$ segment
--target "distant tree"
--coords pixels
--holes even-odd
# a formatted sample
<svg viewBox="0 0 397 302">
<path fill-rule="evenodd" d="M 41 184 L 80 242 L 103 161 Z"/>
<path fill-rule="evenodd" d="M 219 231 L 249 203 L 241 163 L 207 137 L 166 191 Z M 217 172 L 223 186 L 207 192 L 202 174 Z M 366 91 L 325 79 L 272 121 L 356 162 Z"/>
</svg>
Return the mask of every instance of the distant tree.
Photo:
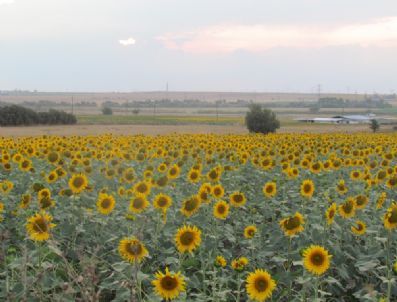
<svg viewBox="0 0 397 302">
<path fill-rule="evenodd" d="M 132 112 L 134 115 L 138 115 L 140 112 L 141 111 L 137 108 L 136 108 L 132 110 Z"/>
<path fill-rule="evenodd" d="M 259 133 L 263 133 L 265 134 L 276 131 L 276 129 L 280 128 L 280 123 L 276 117 L 275 113 L 268 109 L 262 109 L 260 105 L 256 104 L 251 104 L 249 108 L 251 109 L 247 113 L 245 119 L 245 123 L 247 127 L 250 132 Z"/>
<path fill-rule="evenodd" d="M 375 119 L 372 119 L 370 124 L 369 126 L 370 128 L 374 133 L 378 131 L 380 127 L 380 126 L 379 122 Z"/>
<path fill-rule="evenodd" d="M 102 108 L 102 111 L 103 115 L 111 115 L 113 114 L 113 110 L 109 107 L 106 106 Z"/>
</svg>

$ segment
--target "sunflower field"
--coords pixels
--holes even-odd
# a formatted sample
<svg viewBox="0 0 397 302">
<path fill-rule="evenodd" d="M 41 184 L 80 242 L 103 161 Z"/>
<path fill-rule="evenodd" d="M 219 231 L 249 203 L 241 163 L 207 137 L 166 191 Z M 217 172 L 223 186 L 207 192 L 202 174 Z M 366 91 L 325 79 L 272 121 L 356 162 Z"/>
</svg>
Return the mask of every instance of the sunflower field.
<svg viewBox="0 0 397 302">
<path fill-rule="evenodd" d="M 93 136 L 0 138 L 0 301 L 307 301 L 397 301 L 396 271 L 397 185 L 397 134 L 353 134 L 189 135 L 173 134 L 164 136 Z"/>
</svg>

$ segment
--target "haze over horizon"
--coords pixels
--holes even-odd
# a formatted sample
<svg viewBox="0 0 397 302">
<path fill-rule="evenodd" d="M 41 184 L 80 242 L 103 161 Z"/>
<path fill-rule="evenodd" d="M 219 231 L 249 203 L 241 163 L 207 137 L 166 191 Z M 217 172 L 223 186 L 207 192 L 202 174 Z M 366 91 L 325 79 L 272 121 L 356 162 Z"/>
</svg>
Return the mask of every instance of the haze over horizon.
<svg viewBox="0 0 397 302">
<path fill-rule="evenodd" d="M 0 90 L 22 89 L 55 92 L 103 92 L 164 91 L 168 81 L 170 91 L 292 92 L 315 93 L 320 83 L 324 92 L 347 93 L 393 93 L 397 91 L 397 79 L 393 66 L 397 66 L 397 3 L 392 0 L 372 1 L 366 0 L 336 1 L 300 0 L 261 0 L 232 1 L 154 0 L 139 1 L 133 0 L 34 0 L 0 0 Z"/>
</svg>

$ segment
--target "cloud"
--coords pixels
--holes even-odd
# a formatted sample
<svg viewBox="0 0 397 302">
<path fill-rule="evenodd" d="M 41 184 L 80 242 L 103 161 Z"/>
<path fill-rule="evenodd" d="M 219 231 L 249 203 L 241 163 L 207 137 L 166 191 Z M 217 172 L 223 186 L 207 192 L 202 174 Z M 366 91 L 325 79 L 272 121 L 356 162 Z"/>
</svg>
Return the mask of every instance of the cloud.
<svg viewBox="0 0 397 302">
<path fill-rule="evenodd" d="M 0 0 L 0 5 L 13 4 L 14 2 L 14 0 Z"/>
<path fill-rule="evenodd" d="M 124 46 L 128 46 L 136 44 L 136 40 L 135 39 L 130 37 L 131 38 L 129 38 L 125 40 L 119 40 L 119 43 Z"/>
<path fill-rule="evenodd" d="M 194 31 L 167 33 L 157 38 L 166 48 L 191 53 L 228 53 L 240 50 L 252 52 L 262 52 L 272 48 L 280 47 L 291 48 L 306 48 L 336 46 L 358 45 L 364 47 L 368 46 L 391 47 L 397 46 L 397 16 L 373 20 L 367 23 L 361 23 L 333 26 L 318 26 L 286 25 L 281 26 L 264 24 L 249 25 L 233 24 L 227 24 L 204 27 Z"/>
</svg>

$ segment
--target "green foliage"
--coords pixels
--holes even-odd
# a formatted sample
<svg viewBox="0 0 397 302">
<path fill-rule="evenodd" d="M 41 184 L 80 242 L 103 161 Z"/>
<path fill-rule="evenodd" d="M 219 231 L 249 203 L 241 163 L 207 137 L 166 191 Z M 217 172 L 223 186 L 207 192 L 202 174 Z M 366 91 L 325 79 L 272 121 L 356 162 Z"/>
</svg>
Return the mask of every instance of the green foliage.
<svg viewBox="0 0 397 302">
<path fill-rule="evenodd" d="M 110 107 L 106 107 L 106 106 L 102 108 L 102 111 L 103 115 L 112 115 L 113 113 L 113 111 Z"/>
<path fill-rule="evenodd" d="M 262 109 L 260 105 L 256 104 L 252 104 L 250 107 L 250 111 L 246 114 L 245 121 L 247 127 L 250 132 L 261 133 L 268 134 L 266 133 L 275 132 L 280 126 L 280 122 L 278 121 L 274 112 L 268 109 Z"/>
<path fill-rule="evenodd" d="M 49 125 L 62 124 L 74 124 L 78 121 L 74 115 L 61 111 L 51 109 L 47 112 L 36 112 L 30 109 L 21 106 L 15 105 L 0 107 L 0 126 L 18 126 L 23 125 L 25 126 L 43 124 Z"/>
<path fill-rule="evenodd" d="M 374 133 L 378 131 L 380 127 L 380 126 L 379 122 L 375 119 L 372 119 L 370 124 L 370 128 Z"/>
</svg>

